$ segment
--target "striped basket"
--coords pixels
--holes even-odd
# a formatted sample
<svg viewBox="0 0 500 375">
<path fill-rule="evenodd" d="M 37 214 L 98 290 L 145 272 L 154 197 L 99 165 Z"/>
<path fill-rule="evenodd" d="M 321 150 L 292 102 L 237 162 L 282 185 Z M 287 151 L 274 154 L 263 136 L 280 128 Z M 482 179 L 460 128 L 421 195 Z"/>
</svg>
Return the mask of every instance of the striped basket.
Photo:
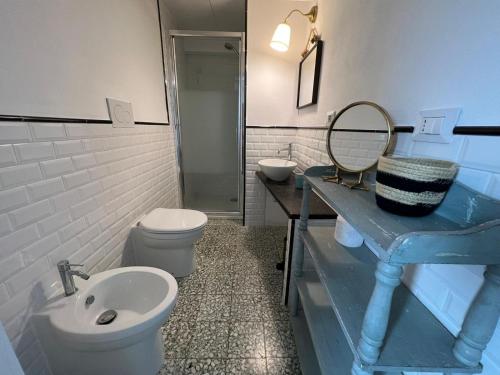
<svg viewBox="0 0 500 375">
<path fill-rule="evenodd" d="M 379 159 L 376 180 L 376 203 L 381 208 L 395 214 L 407 216 L 423 216 L 429 214 L 438 207 L 452 183 L 457 171 L 457 165 L 451 162 L 439 160 L 411 158 L 398 158 L 381 156 Z"/>
</svg>

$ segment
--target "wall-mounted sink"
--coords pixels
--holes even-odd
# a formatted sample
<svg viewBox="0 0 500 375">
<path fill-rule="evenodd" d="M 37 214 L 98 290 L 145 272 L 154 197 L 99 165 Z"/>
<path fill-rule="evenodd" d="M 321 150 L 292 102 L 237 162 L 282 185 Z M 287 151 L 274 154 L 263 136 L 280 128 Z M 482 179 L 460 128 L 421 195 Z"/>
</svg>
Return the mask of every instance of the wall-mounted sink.
<svg viewBox="0 0 500 375">
<path fill-rule="evenodd" d="M 160 328 L 167 319 L 175 305 L 178 289 L 176 280 L 168 273 L 160 269 L 148 267 L 125 267 L 105 271 L 91 276 L 89 280 L 74 279 L 78 291 L 67 298 L 63 293 L 49 300 L 46 306 L 35 315 L 35 325 L 55 375 L 70 374 L 77 375 L 92 374 L 155 375 L 163 362 L 164 351 Z"/>
<path fill-rule="evenodd" d="M 282 159 L 264 159 L 257 162 L 262 171 L 266 176 L 272 180 L 277 181 L 282 181 L 286 180 L 293 170 L 297 167 L 297 163 L 288 160 Z"/>
</svg>

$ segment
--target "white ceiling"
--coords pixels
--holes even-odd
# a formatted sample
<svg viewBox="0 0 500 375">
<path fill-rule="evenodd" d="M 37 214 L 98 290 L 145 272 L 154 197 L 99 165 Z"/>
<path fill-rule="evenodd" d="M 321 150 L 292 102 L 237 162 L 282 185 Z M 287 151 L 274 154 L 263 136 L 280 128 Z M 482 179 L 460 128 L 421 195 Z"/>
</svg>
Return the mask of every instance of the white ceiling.
<svg viewBox="0 0 500 375">
<path fill-rule="evenodd" d="M 163 0 L 170 11 L 176 24 L 176 29 L 193 30 L 218 31 L 245 31 L 245 0 Z"/>
</svg>

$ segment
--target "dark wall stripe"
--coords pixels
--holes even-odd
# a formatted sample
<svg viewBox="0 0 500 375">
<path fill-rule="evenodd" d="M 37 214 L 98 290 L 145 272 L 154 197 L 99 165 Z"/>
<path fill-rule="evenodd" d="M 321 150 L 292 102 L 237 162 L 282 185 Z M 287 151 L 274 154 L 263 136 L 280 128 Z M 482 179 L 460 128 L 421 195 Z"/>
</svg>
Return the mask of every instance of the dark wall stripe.
<svg viewBox="0 0 500 375">
<path fill-rule="evenodd" d="M 245 127 L 248 129 L 301 129 L 320 130 L 328 130 L 328 128 L 326 127 L 308 127 L 288 126 L 264 126 L 253 125 Z"/>
<path fill-rule="evenodd" d="M 0 121 L 21 122 L 54 122 L 61 123 L 59 122 L 70 123 L 95 123 L 110 124 L 113 122 L 110 120 L 95 119 L 77 118 L 66 118 L 54 117 L 32 116 L 22 116 L 4 115 L 0 115 Z"/>
<path fill-rule="evenodd" d="M 394 127 L 394 132 L 399 133 L 413 133 L 414 129 L 414 127 L 412 126 L 398 126 Z"/>
<path fill-rule="evenodd" d="M 136 121 L 135 124 L 138 125 L 158 125 L 167 126 L 170 124 L 163 122 L 142 122 Z"/>
<path fill-rule="evenodd" d="M 297 129 L 318 130 L 328 130 L 328 127 L 310 127 L 288 126 L 259 126 L 254 125 L 250 126 L 247 126 L 248 129 Z M 399 126 L 394 128 L 394 132 L 399 133 L 412 133 L 415 127 L 411 126 Z M 346 130 L 339 130 L 342 131 L 348 131 Z M 364 131 L 360 130 L 358 131 L 362 132 Z M 386 132 L 384 131 L 380 131 L 384 133 Z M 377 132 L 379 131 L 374 131 Z"/>
<path fill-rule="evenodd" d="M 388 130 L 384 130 L 366 129 L 335 129 L 335 128 L 331 130 L 337 132 L 346 132 L 365 133 L 378 133 L 387 134 L 388 132 Z"/>
<path fill-rule="evenodd" d="M 500 126 L 459 126 L 454 128 L 453 133 L 457 135 L 467 135 L 488 136 L 500 136 Z"/>
<path fill-rule="evenodd" d="M 27 116 L 22 116 L 0 115 L 0 122 L 32 122 L 55 123 L 76 123 L 99 124 L 112 124 L 111 120 L 90 119 L 80 118 L 59 118 L 49 117 Z M 163 122 L 149 122 L 135 121 L 135 125 L 160 125 L 164 126 L 170 124 Z"/>
</svg>

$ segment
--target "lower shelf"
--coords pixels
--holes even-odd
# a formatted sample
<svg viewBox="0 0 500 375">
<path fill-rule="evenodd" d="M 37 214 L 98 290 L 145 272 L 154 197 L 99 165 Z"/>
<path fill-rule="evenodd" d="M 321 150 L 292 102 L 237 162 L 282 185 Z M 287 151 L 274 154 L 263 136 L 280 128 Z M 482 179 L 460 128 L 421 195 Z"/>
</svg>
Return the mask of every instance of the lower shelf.
<svg viewBox="0 0 500 375">
<path fill-rule="evenodd" d="M 327 295 L 319 279 L 314 271 L 304 272 L 302 277 L 295 279 L 298 287 L 302 309 L 297 316 L 291 317 L 298 350 L 302 371 L 306 375 L 326 374 L 333 375 L 343 375 L 350 374 L 353 361 L 353 356 L 339 324 L 332 309 Z M 375 375 L 401 375 L 401 372 L 376 372 Z"/>
<path fill-rule="evenodd" d="M 481 373 L 481 366 L 468 367 L 456 359 L 452 351 L 455 338 L 429 310 L 413 295 L 405 285 L 401 285 L 394 291 L 388 328 L 379 358 L 375 364 L 362 363 L 364 368 L 374 371 L 394 371 L 448 373 Z M 348 248 L 340 244 L 334 239 L 333 228 L 315 227 L 311 226 L 303 235 L 306 252 L 312 258 L 313 268 L 323 287 L 353 355 L 361 362 L 357 350 L 366 310 L 375 285 L 375 275 L 378 259 L 364 244 L 358 248 Z"/>
<path fill-rule="evenodd" d="M 302 375 L 317 375 L 321 373 L 308 329 L 306 321 L 302 311 L 300 311 L 297 316 L 292 316 L 291 321 L 294 334 L 297 351 L 299 358 Z"/>
</svg>

